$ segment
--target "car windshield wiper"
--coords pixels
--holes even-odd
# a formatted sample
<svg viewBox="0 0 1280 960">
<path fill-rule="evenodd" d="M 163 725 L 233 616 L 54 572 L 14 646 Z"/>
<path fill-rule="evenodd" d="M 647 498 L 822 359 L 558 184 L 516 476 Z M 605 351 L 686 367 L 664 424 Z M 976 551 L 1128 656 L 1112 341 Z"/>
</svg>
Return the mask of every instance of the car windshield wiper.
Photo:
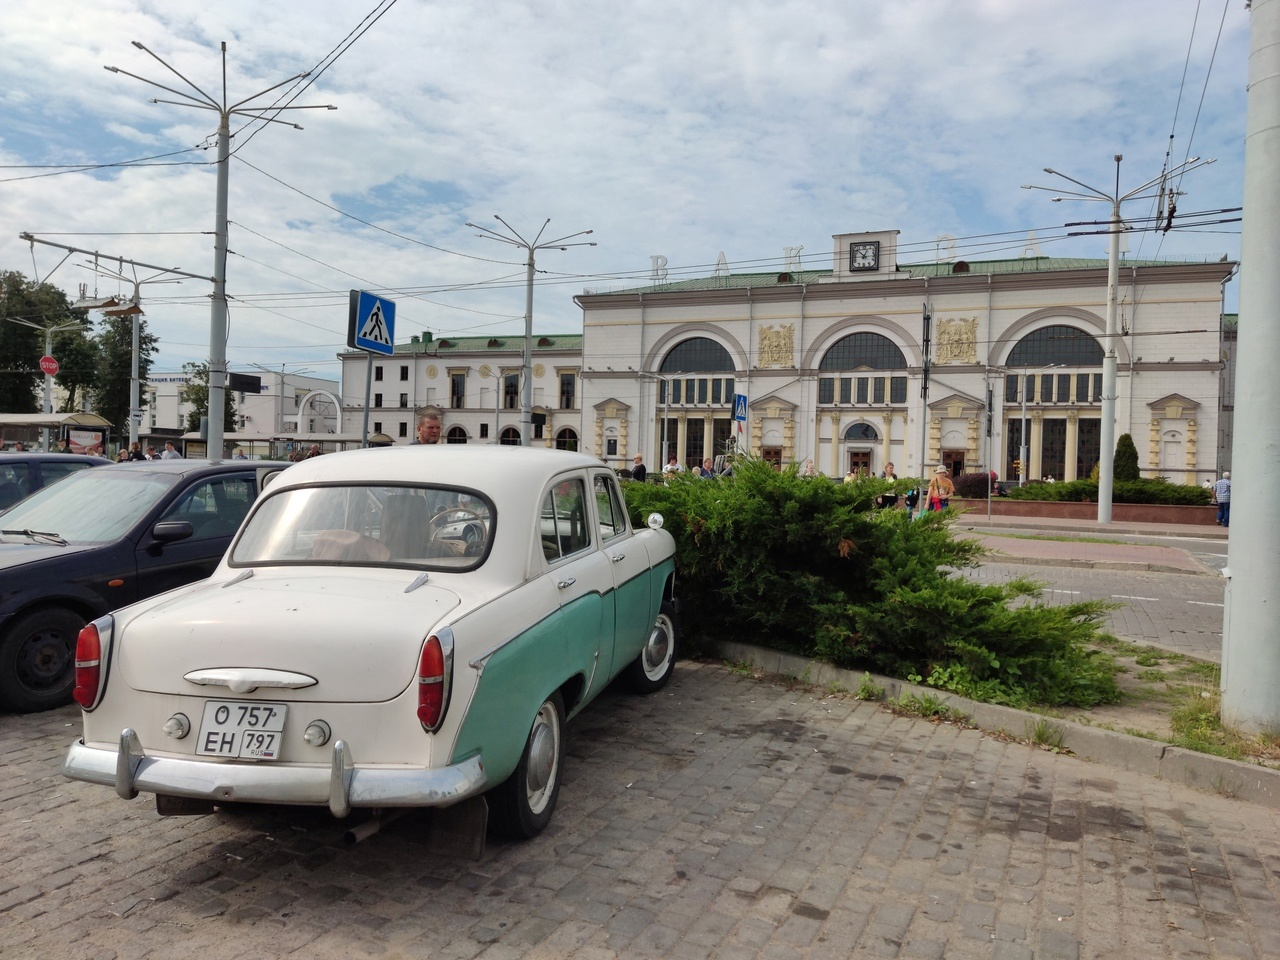
<svg viewBox="0 0 1280 960">
<path fill-rule="evenodd" d="M 28 529 L 0 529 L 0 535 L 21 536 L 34 540 L 46 542 L 61 546 L 65 546 L 68 542 L 56 533 L 45 532 Z"/>
</svg>

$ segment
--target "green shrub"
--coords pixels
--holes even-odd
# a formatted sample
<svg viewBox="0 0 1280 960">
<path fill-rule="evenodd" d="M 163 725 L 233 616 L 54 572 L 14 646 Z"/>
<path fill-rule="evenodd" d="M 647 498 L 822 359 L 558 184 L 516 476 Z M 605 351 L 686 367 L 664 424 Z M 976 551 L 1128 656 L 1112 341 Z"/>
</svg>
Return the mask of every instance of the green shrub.
<svg viewBox="0 0 1280 960">
<path fill-rule="evenodd" d="M 1143 478 L 1135 480 L 1116 480 L 1113 485 L 1112 503 L 1158 504 L 1163 505 L 1204 505 L 1211 502 L 1211 491 L 1195 485 L 1174 484 L 1159 478 Z M 1069 482 L 1043 483 L 1037 482 L 1009 490 L 1010 499 L 1064 502 L 1098 502 L 1098 484 L 1096 480 L 1078 480 Z"/>
<path fill-rule="evenodd" d="M 1085 651 L 1107 604 L 1091 602 L 1049 607 L 1036 602 L 1041 587 L 1023 580 L 1001 585 L 976 583 L 952 574 L 955 569 L 976 564 L 980 545 L 950 536 L 951 513 L 928 513 L 911 521 L 904 510 L 871 510 L 872 499 L 885 489 L 906 489 L 912 481 L 863 480 L 843 485 L 821 477 L 800 477 L 794 467 L 777 473 L 768 463 L 740 459 L 733 477 L 707 481 L 679 475 L 662 485 L 628 485 L 627 496 L 633 523 L 658 510 L 677 543 L 676 565 L 686 639 L 696 653 L 698 636 L 733 638 L 896 677 L 923 676 L 933 686 L 967 696 L 1013 704 L 1090 705 L 1119 698 L 1111 657 Z"/>
<path fill-rule="evenodd" d="M 1140 476 L 1138 454 L 1132 438 L 1129 434 L 1125 433 L 1120 436 L 1116 444 L 1113 465 L 1113 480 L 1118 481 L 1127 481 L 1138 480 Z"/>
</svg>

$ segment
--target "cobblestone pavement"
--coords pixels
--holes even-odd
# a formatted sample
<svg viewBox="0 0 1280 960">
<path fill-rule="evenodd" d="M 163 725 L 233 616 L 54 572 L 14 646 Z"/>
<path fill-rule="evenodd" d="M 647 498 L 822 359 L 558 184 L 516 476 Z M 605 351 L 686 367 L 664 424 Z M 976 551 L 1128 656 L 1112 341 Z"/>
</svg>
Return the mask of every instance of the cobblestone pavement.
<svg viewBox="0 0 1280 960">
<path fill-rule="evenodd" d="M 608 692 L 571 725 L 565 782 L 551 829 L 532 843 L 491 845 L 479 863 L 434 855 L 424 843 L 426 814 L 411 813 L 360 845 L 344 846 L 328 813 L 276 809 L 161 821 L 146 798 L 124 803 L 109 789 L 63 780 L 57 764 L 79 721 L 70 707 L 34 717 L 0 716 L 0 747 L 5 771 L 0 797 L 0 956 L 7 958 L 491 958 L 791 958 L 808 957 L 1013 958 L 1280 957 L 1280 824 L 1272 811 L 944 725 L 891 715 L 877 705 L 751 680 L 719 665 L 682 663 L 670 688 L 649 699 Z"/>
<path fill-rule="evenodd" d="M 1202 659 L 1221 663 L 1224 581 L 1218 577 L 1154 572 L 988 562 L 979 567 L 966 570 L 963 575 L 980 581 L 1003 582 L 1020 576 L 1048 583 L 1043 599 L 1051 603 L 1067 603 L 1079 600 L 1106 599 L 1122 605 L 1108 615 L 1109 628 L 1118 638 L 1156 646 Z"/>
</svg>

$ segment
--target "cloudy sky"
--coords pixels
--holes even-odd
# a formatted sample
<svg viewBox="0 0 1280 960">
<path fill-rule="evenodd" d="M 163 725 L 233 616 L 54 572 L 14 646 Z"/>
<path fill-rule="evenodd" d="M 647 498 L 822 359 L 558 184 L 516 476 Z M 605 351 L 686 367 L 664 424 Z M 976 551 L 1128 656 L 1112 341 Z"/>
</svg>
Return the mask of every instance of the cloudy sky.
<svg viewBox="0 0 1280 960">
<path fill-rule="evenodd" d="M 580 332 L 582 319 L 570 298 L 584 289 L 645 283 L 654 254 L 666 257 L 671 278 L 708 275 L 721 251 L 736 272 L 777 269 L 785 247 L 802 246 L 805 267 L 830 268 L 832 234 L 897 228 L 904 263 L 938 260 L 945 234 L 965 259 L 1020 255 L 1031 230 L 1045 255 L 1105 256 L 1106 237 L 1067 238 L 1064 223 L 1107 216 L 1105 203 L 1057 203 L 1022 184 L 1071 187 L 1044 166 L 1109 191 L 1121 152 L 1120 192 L 1128 192 L 1192 155 L 1218 160 L 1181 180 L 1180 214 L 1241 205 L 1248 19 L 1242 0 L 881 0 L 591 3 L 586 0 L 218 0 L 5 0 L 0 18 L 0 268 L 46 277 L 73 295 L 80 283 L 114 294 L 118 281 L 93 277 L 88 258 L 21 242 L 17 234 L 210 275 L 215 205 L 215 112 L 149 102 L 181 97 L 104 68 L 105 64 L 190 94 L 184 81 L 130 42 L 136 40 L 217 101 L 222 99 L 221 42 L 226 41 L 226 96 L 233 103 L 327 63 L 293 104 L 332 104 L 339 109 L 289 111 L 305 130 L 236 121 L 230 174 L 230 369 L 249 371 L 252 363 L 337 377 L 350 287 L 382 291 L 398 301 L 397 337 L 518 333 L 524 326 L 523 252 L 476 236 L 467 220 L 500 229 L 495 213 L 530 239 L 549 217 L 544 240 L 591 229 L 597 246 L 539 253 L 534 315 L 538 332 Z M 141 288 L 150 330 L 161 338 L 156 371 L 208 357 L 210 285 L 197 280 Z M 1127 236 L 1130 256 L 1211 259 L 1239 255 L 1239 223 Z M 150 164 L 75 170 L 56 166 L 117 164 L 146 158 Z M 1154 213 L 1148 202 L 1124 208 L 1135 222 Z M 299 92 L 288 84 L 254 103 Z"/>
</svg>

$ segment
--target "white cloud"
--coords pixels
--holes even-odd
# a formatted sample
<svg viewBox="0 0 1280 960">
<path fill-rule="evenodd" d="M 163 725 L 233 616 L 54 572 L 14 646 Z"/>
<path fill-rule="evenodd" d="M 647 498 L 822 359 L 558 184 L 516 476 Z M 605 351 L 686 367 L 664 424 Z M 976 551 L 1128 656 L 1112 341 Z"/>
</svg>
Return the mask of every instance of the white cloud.
<svg viewBox="0 0 1280 960">
<path fill-rule="evenodd" d="M 577 330 L 580 321 L 570 297 L 597 277 L 644 270 L 657 252 L 678 266 L 781 258 L 783 245 L 804 244 L 806 264 L 826 266 L 831 233 L 895 227 L 916 260 L 934 257 L 936 235 L 955 234 L 965 257 L 983 256 L 962 238 L 1008 230 L 1015 255 L 1026 232 L 1101 215 L 1090 206 L 1053 204 L 1021 183 L 1047 183 L 1046 165 L 1105 188 L 1115 175 L 1111 155 L 1123 152 L 1122 186 L 1134 185 L 1159 172 L 1168 142 L 1196 6 L 1191 0 L 1156 5 L 1047 0 L 1032 6 L 1000 0 L 898 0 L 894 2 L 595 3 L 401 0 L 297 101 L 339 106 L 339 111 L 294 111 L 303 131 L 274 126 L 238 143 L 245 161 L 309 195 L 420 242 L 400 240 L 351 221 L 235 160 L 230 169 L 232 335 L 228 355 L 236 361 L 328 363 L 345 334 L 345 289 L 366 285 L 414 291 L 477 284 L 472 290 L 402 298 L 401 331 L 518 330 L 524 295 L 520 251 L 476 239 L 466 220 L 492 225 L 494 212 L 530 234 L 549 216 L 551 236 L 594 227 L 598 247 L 542 254 L 534 320 L 541 330 Z M 233 101 L 312 67 L 372 9 L 332 0 L 256 2 L 9 0 L 0 14 L 0 163 L 108 162 L 194 147 L 214 133 L 214 115 L 146 101 L 170 94 L 101 68 L 106 63 L 176 88 L 181 81 L 129 42 L 138 39 L 210 94 L 221 93 L 220 40 L 228 43 L 228 84 Z M 212 271 L 213 151 L 175 157 L 199 166 L 162 166 L 0 182 L 0 266 L 31 271 L 31 255 L 15 235 L 22 230 L 155 263 Z M 1220 161 L 1184 181 L 1184 210 L 1240 205 L 1247 12 L 1230 6 L 1192 149 Z M 186 282 L 177 303 L 165 287 L 147 302 L 166 367 L 204 356 L 208 334 L 207 290 Z M 1185 155 L 1217 27 L 1217 13 L 1201 12 L 1179 110 L 1174 162 Z M 1130 243 L 1141 255 L 1238 256 L 1237 233 L 1175 233 Z M 1100 256 L 1102 238 L 1042 243 L 1045 253 Z M 56 238 L 51 234 L 89 231 L 194 234 Z M 69 264 L 53 276 L 70 289 L 87 275 Z M 38 250 L 37 262 L 47 271 L 58 257 Z M 452 256 L 424 244 L 500 262 Z"/>
</svg>

